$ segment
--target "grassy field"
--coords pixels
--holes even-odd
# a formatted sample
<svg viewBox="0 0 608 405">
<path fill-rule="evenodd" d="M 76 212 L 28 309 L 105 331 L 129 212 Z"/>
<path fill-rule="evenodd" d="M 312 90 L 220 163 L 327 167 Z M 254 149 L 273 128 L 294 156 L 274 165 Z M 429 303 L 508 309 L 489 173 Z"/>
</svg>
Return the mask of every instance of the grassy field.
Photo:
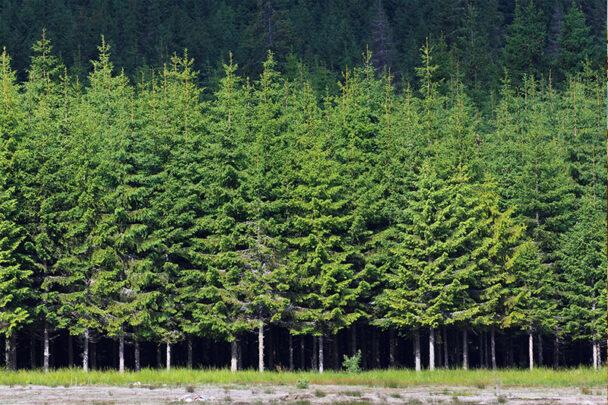
<svg viewBox="0 0 608 405">
<path fill-rule="evenodd" d="M 400 369 L 368 371 L 355 374 L 336 372 L 327 372 L 323 374 L 303 372 L 272 372 L 240 371 L 232 374 L 229 370 L 201 370 L 175 369 L 170 371 L 151 369 L 145 369 L 139 372 L 128 372 L 121 374 L 113 370 L 84 373 L 78 369 L 62 369 L 52 371 L 46 374 L 41 371 L 26 371 L 0 372 L 0 385 L 35 385 L 58 386 L 93 385 L 126 385 L 135 384 L 152 388 L 164 385 L 171 386 L 200 385 L 206 384 L 223 385 L 249 385 L 253 384 L 298 385 L 318 384 L 323 385 L 359 385 L 395 388 L 413 386 L 466 386 L 482 388 L 495 386 L 510 387 L 604 387 L 606 383 L 606 370 L 595 371 L 589 368 L 583 368 L 556 370 L 539 368 L 533 371 L 510 369 L 496 371 L 484 370 L 442 370 L 415 372 L 411 370 Z"/>
</svg>

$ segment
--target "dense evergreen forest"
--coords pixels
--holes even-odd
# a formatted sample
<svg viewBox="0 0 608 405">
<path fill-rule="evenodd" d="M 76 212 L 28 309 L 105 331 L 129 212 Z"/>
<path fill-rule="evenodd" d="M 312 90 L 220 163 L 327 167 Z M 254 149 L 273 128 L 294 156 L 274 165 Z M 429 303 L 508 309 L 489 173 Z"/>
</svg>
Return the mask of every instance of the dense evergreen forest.
<svg viewBox="0 0 608 405">
<path fill-rule="evenodd" d="M 606 207 L 605 81 L 595 47 L 599 2 L 434 1 L 327 2 L 328 13 L 318 1 L 270 2 L 170 2 L 90 2 L 56 0 L 18 8 L 19 1 L 2 1 L 0 39 L 8 44 L 0 56 L 0 327 L 6 369 L 33 367 L 131 368 L 176 366 L 281 369 L 341 368 L 343 356 L 361 355 L 362 367 L 555 367 L 602 363 L 606 339 Z M 27 18 L 48 24 L 29 52 L 24 47 L 36 27 Z M 167 48 L 187 44 L 191 47 L 165 61 Z M 100 16 L 106 8 L 117 16 L 113 24 Z M 90 38 L 106 30 L 111 41 Z M 95 55 L 81 44 L 98 43 Z M 221 73 L 210 67 L 222 59 Z M 91 69 L 81 60 L 91 57 Z"/>
<path fill-rule="evenodd" d="M 0 43 L 10 50 L 19 79 L 24 80 L 30 61 L 30 46 L 39 38 L 42 28 L 46 28 L 58 54 L 68 67 L 70 74 L 85 78 L 90 69 L 89 61 L 96 58 L 99 35 L 104 34 L 113 51 L 113 61 L 135 81 L 140 73 L 170 62 L 171 55 L 186 48 L 194 61 L 200 84 L 214 88 L 223 73 L 222 66 L 231 50 L 240 64 L 238 73 L 246 78 L 259 75 L 268 49 L 275 53 L 279 67 L 290 80 L 298 76 L 297 62 L 302 61 L 310 68 L 312 85 L 318 90 L 336 91 L 342 70 L 360 64 L 361 52 L 369 46 L 375 68 L 389 68 L 398 82 L 416 80 L 415 69 L 419 61 L 418 51 L 427 36 L 435 48 L 436 58 L 442 61 L 438 76 L 446 79 L 457 74 L 476 103 L 484 103 L 493 92 L 498 92 L 505 67 L 516 77 L 529 70 L 537 74 L 551 72 L 555 83 L 563 81 L 566 74 L 587 58 L 598 68 L 604 64 L 605 0 L 575 0 L 581 14 L 571 12 L 571 0 L 249 0 L 0 0 Z"/>
</svg>

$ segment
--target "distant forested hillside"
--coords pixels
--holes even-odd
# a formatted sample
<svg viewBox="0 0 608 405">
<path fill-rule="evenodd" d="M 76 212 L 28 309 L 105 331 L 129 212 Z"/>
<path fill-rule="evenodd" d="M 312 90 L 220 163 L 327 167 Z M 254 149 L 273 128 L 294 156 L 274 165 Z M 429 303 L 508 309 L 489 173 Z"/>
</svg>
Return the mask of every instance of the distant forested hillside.
<svg viewBox="0 0 608 405">
<path fill-rule="evenodd" d="M 169 63 L 172 54 L 187 48 L 200 74 L 199 79 L 204 85 L 216 85 L 229 50 L 240 64 L 239 73 L 245 76 L 257 77 L 268 49 L 274 52 L 282 70 L 292 77 L 298 74 L 297 61 L 302 61 L 311 71 L 315 87 L 336 90 L 335 83 L 344 68 L 358 65 L 367 46 L 373 53 L 373 66 L 379 69 L 389 68 L 398 80 L 415 80 L 414 68 L 418 62 L 418 52 L 427 37 L 437 49 L 437 60 L 441 60 L 440 77 L 459 76 L 465 86 L 479 98 L 490 89 L 497 90 L 505 69 L 518 79 L 521 73 L 552 74 L 554 83 L 562 82 L 566 73 L 576 71 L 587 58 L 597 67 L 603 64 L 602 50 L 606 2 L 601 0 L 355 0 L 0 0 L 0 42 L 11 54 L 20 78 L 24 80 L 31 54 L 30 49 L 44 26 L 57 51 L 71 71 L 84 78 L 96 56 L 96 46 L 102 33 L 113 47 L 115 64 L 133 78 L 139 71 Z"/>
</svg>

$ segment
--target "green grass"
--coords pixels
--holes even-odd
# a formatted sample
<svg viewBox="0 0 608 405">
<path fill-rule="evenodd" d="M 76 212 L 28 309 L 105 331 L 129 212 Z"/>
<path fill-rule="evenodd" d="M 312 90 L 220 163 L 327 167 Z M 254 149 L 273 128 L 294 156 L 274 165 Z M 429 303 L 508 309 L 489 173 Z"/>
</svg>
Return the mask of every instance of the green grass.
<svg viewBox="0 0 608 405">
<path fill-rule="evenodd" d="M 441 370 L 417 372 L 405 369 L 377 370 L 351 374 L 339 372 L 327 372 L 323 374 L 308 372 L 271 372 L 241 371 L 233 374 L 227 369 L 205 370 L 175 369 L 168 372 L 164 370 L 146 369 L 139 372 L 128 372 L 121 374 L 113 370 L 84 373 L 78 369 L 61 369 L 52 371 L 46 374 L 41 371 L 28 371 L 0 372 L 0 385 L 35 385 L 58 386 L 91 385 L 108 385 L 141 386 L 153 389 L 164 385 L 171 386 L 181 386 L 210 384 L 219 385 L 250 385 L 254 384 L 295 385 L 304 381 L 317 385 L 354 385 L 388 387 L 393 388 L 415 386 L 459 386 L 492 388 L 497 385 L 505 387 L 514 386 L 597 388 L 605 386 L 606 370 L 595 371 L 589 368 L 581 368 L 557 370 L 539 368 L 532 371 L 513 369 L 495 371 L 483 370 Z"/>
</svg>

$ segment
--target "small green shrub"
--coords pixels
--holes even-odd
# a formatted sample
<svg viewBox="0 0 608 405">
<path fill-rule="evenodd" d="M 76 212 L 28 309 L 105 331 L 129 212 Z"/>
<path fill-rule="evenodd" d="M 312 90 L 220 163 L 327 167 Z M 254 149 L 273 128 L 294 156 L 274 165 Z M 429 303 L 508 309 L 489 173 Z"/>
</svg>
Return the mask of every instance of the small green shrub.
<svg viewBox="0 0 608 405">
<path fill-rule="evenodd" d="M 361 352 L 359 349 L 353 356 L 349 356 L 343 355 L 343 361 L 342 365 L 345 371 L 349 373 L 357 373 L 361 372 Z"/>
<path fill-rule="evenodd" d="M 310 383 L 309 380 L 305 379 L 301 379 L 297 381 L 296 386 L 299 389 L 306 389 L 308 388 Z"/>
</svg>

